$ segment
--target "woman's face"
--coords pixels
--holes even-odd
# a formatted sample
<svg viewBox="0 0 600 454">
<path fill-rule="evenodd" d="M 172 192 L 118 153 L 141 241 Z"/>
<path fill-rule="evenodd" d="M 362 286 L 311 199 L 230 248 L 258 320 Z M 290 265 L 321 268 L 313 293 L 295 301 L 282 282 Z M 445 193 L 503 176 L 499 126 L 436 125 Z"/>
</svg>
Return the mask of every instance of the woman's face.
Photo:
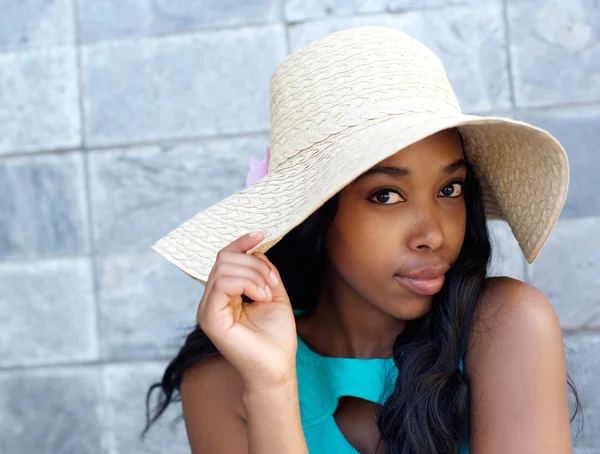
<svg viewBox="0 0 600 454">
<path fill-rule="evenodd" d="M 370 304 L 396 318 L 409 320 L 421 317 L 429 311 L 434 294 L 441 289 L 445 274 L 458 258 L 465 234 L 466 212 L 464 197 L 462 192 L 466 171 L 460 138 L 457 130 L 446 130 L 431 136 L 382 161 L 340 191 L 338 211 L 326 234 L 326 247 L 331 266 L 338 280 L 349 287 Z"/>
</svg>

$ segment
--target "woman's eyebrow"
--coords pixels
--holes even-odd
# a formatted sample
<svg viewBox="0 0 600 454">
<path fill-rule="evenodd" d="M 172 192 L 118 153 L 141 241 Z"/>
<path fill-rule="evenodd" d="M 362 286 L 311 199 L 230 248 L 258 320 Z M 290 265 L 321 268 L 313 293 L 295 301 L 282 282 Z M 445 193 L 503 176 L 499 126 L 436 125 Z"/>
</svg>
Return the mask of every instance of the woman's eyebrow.
<svg viewBox="0 0 600 454">
<path fill-rule="evenodd" d="M 404 167 L 395 166 L 391 166 L 377 165 L 364 172 L 354 180 L 357 181 L 365 177 L 378 173 L 382 173 L 388 175 L 397 177 L 400 176 L 405 176 L 410 174 L 410 170 Z M 442 167 L 440 172 L 444 173 L 451 174 L 462 168 L 466 168 L 466 164 L 465 159 L 461 158 L 449 164 Z"/>
<path fill-rule="evenodd" d="M 405 167 L 377 165 L 369 169 L 359 176 L 355 181 L 359 181 L 358 180 L 373 174 L 380 173 L 393 176 L 404 176 L 410 173 L 409 169 L 405 168 Z"/>
<path fill-rule="evenodd" d="M 466 164 L 465 159 L 461 158 L 452 163 L 442 167 L 441 172 L 451 174 L 462 168 L 466 168 Z"/>
</svg>

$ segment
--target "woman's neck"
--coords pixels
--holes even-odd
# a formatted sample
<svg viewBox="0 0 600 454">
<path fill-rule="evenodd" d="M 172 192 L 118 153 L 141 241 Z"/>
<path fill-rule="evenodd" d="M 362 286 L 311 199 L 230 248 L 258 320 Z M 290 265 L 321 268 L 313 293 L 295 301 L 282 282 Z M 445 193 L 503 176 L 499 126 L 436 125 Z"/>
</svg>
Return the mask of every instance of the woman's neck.
<svg viewBox="0 0 600 454">
<path fill-rule="evenodd" d="M 297 322 L 298 335 L 313 349 L 323 356 L 357 358 L 391 358 L 393 345 L 396 336 L 405 329 L 406 321 L 397 319 L 383 312 L 368 302 L 345 282 L 337 273 L 332 273 L 323 286 L 316 307 L 310 315 L 298 317 Z"/>
</svg>

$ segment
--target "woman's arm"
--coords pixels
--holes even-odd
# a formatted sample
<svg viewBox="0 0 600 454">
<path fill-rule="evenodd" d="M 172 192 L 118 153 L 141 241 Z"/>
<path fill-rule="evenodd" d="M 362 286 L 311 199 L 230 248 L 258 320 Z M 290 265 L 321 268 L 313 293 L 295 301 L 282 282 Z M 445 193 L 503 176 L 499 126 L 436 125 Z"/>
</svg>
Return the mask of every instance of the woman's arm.
<svg viewBox="0 0 600 454">
<path fill-rule="evenodd" d="M 244 392 L 243 399 L 246 415 L 248 434 L 248 445 L 250 454 L 280 453 L 285 454 L 309 454 L 301 423 L 297 381 L 294 380 L 275 389 L 267 389 L 260 391 Z"/>
<path fill-rule="evenodd" d="M 308 454 L 300 417 L 297 386 L 294 382 L 275 390 L 246 394 L 241 377 L 234 367 L 221 356 L 206 359 L 185 372 L 181 385 L 181 393 L 184 419 L 192 453 L 213 454 L 264 454 L 268 453 L 297 454 Z"/>
<path fill-rule="evenodd" d="M 572 453 L 571 442 L 565 355 L 561 329 L 555 311 L 546 296 L 539 290 L 520 281 L 509 278 L 493 278 L 488 280 L 480 302 L 480 311 L 475 323 L 471 337 L 470 348 L 465 360 L 471 388 L 471 454 L 529 454 L 533 453 L 556 454 Z"/>
<path fill-rule="evenodd" d="M 296 373 L 297 338 L 296 324 L 290 300 L 278 270 L 262 252 L 247 253 L 264 238 L 264 232 L 258 231 L 242 235 L 219 251 L 205 286 L 196 316 L 199 327 L 210 339 L 222 356 L 200 361 L 192 373 L 188 368 L 180 386 L 187 432 L 193 452 L 205 454 L 238 453 L 263 454 L 307 454 L 307 448 L 301 424 Z M 253 303 L 245 302 L 243 296 L 247 296 Z"/>
</svg>

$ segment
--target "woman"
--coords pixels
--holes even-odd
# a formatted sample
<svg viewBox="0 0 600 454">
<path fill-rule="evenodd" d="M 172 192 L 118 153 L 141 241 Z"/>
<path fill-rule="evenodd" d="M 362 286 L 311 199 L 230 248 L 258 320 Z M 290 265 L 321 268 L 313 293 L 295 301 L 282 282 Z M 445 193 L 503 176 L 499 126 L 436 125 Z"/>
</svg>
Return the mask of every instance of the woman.
<svg viewBox="0 0 600 454">
<path fill-rule="evenodd" d="M 463 115 L 438 58 L 418 41 L 387 27 L 362 27 L 332 34 L 294 53 L 278 66 L 271 79 L 271 154 L 251 169 L 248 187 L 191 218 L 152 247 L 159 253 L 206 286 L 197 314 L 198 324 L 155 388 L 163 397 L 148 425 L 167 407 L 175 391 L 180 392 L 188 436 L 193 453 L 247 452 L 252 453 L 566 453 L 571 451 L 567 377 L 561 330 L 554 309 L 541 291 L 515 279 L 485 277 L 491 251 L 485 219 L 507 219 L 529 263 L 533 261 L 550 233 L 564 204 L 568 179 L 567 160 L 559 143 L 545 131 L 506 119 Z"/>
</svg>

